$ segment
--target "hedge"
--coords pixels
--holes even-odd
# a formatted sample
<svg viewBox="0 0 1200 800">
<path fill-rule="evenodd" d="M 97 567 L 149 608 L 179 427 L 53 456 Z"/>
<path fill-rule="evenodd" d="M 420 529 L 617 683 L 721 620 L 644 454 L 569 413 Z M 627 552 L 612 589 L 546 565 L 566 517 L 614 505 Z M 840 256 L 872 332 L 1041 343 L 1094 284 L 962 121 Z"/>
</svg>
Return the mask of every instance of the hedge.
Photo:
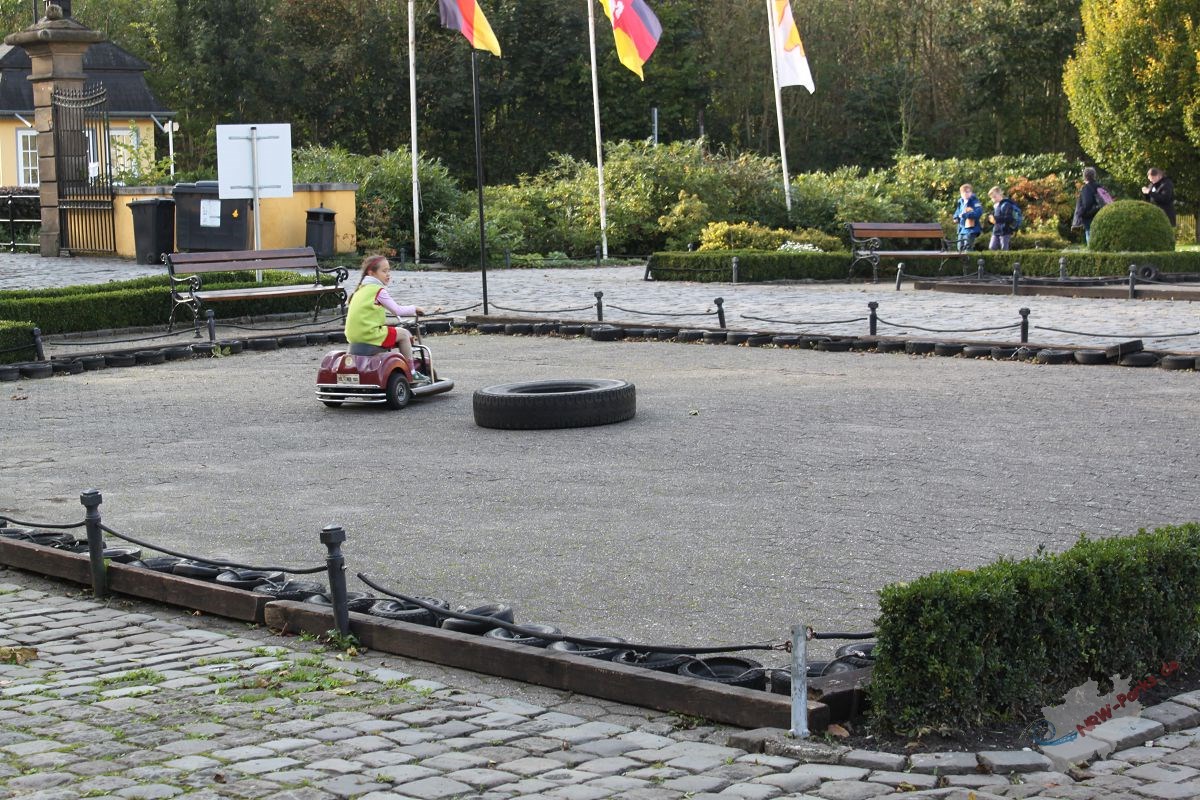
<svg viewBox="0 0 1200 800">
<path fill-rule="evenodd" d="M 166 277 L 155 277 L 85 286 L 0 292 L 0 320 L 33 320 L 46 335 L 84 331 L 165 325 L 172 309 Z M 315 299 L 302 296 L 222 302 L 210 306 L 219 318 L 312 310 Z M 213 273 L 204 284 L 205 289 L 240 288 L 253 283 L 253 273 Z M 263 276 L 263 285 L 311 283 L 313 279 L 299 274 L 266 272 Z M 191 319 L 188 310 L 182 307 L 177 315 L 177 325 L 190 325 Z"/>
<path fill-rule="evenodd" d="M 35 326 L 32 322 L 7 320 L 0 319 L 0 363 L 10 363 L 29 360 L 35 358 L 35 351 L 33 343 L 33 330 Z"/>
<path fill-rule="evenodd" d="M 737 256 L 739 260 L 738 280 L 750 282 L 785 280 L 846 280 L 852 256 L 847 252 L 819 253 L 745 250 L 741 251 L 661 252 L 652 254 L 648 263 L 649 274 L 656 280 L 686 280 L 702 282 L 727 282 L 731 280 L 731 258 Z M 1066 258 L 1068 275 L 1077 277 L 1126 276 L 1131 264 L 1156 266 L 1161 272 L 1200 273 L 1200 251 L 1149 253 L 1099 253 L 1087 251 L 1028 250 L 1024 251 L 983 251 L 969 254 L 966 259 L 950 258 L 941 274 L 961 274 L 963 270 L 975 271 L 978 258 L 984 259 L 986 272 L 1010 275 L 1014 264 L 1020 263 L 1023 275 L 1054 277 L 1059 276 L 1059 259 Z M 907 275 L 934 276 L 938 274 L 939 262 L 934 259 L 920 259 L 904 263 Z M 881 259 L 881 278 L 891 278 L 901 258 Z M 871 265 L 861 262 L 855 268 L 855 278 L 871 277 Z"/>
<path fill-rule="evenodd" d="M 935 573 L 907 583 L 889 585 L 880 592 L 877 659 L 870 690 L 873 720 L 883 730 L 911 734 L 930 729 L 960 729 L 1037 715 L 1043 705 L 1059 705 L 1066 692 L 1092 678 L 1102 685 L 1112 674 L 1141 677 L 1165 661 L 1193 657 L 1198 651 L 1200 608 L 1200 524 L 1190 524 L 1095 541 L 1083 538 L 1067 552 L 1014 562 L 1005 560 L 978 569 Z"/>
</svg>

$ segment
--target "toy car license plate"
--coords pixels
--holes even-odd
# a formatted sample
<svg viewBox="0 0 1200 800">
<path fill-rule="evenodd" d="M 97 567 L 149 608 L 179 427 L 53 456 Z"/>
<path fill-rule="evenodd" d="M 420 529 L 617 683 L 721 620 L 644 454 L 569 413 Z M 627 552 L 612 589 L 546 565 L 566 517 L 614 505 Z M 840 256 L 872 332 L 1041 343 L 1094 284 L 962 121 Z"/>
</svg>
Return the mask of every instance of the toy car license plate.
<svg viewBox="0 0 1200 800">
<path fill-rule="evenodd" d="M 360 385 L 360 376 L 356 374 L 337 374 L 337 384 Z"/>
</svg>

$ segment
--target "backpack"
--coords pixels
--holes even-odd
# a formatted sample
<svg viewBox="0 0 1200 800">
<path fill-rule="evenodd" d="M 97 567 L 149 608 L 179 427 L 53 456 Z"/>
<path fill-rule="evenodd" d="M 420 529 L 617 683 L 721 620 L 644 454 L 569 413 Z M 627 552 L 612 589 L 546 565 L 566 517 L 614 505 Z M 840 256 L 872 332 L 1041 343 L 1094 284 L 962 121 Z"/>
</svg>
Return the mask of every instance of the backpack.
<svg viewBox="0 0 1200 800">
<path fill-rule="evenodd" d="M 1113 202 L 1113 198 L 1109 192 L 1102 186 L 1097 186 L 1096 193 L 1099 202 L 1098 204 L 1101 208 Z"/>
<path fill-rule="evenodd" d="M 1014 202 L 1009 199 L 1012 209 L 1012 219 L 1010 225 L 1011 233 L 1015 233 L 1019 231 L 1023 225 L 1024 219 L 1022 209 Z"/>
</svg>

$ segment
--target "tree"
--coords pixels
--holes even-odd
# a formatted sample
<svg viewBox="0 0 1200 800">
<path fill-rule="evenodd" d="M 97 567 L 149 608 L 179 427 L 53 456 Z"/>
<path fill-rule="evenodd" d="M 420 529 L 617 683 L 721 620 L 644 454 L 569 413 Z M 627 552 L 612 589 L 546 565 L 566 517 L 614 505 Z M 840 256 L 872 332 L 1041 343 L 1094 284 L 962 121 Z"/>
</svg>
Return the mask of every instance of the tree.
<svg viewBox="0 0 1200 800">
<path fill-rule="evenodd" d="M 1082 148 L 1117 179 L 1131 186 L 1143 185 L 1147 167 L 1158 166 L 1173 176 L 1179 195 L 1188 202 L 1200 201 L 1200 124 L 1200 65 L 1197 54 L 1200 43 L 1200 4 L 1195 0 L 1085 0 L 1083 7 L 1084 37 L 1066 67 L 1064 82 L 1070 105 L 1069 118 L 1078 130 Z"/>
</svg>

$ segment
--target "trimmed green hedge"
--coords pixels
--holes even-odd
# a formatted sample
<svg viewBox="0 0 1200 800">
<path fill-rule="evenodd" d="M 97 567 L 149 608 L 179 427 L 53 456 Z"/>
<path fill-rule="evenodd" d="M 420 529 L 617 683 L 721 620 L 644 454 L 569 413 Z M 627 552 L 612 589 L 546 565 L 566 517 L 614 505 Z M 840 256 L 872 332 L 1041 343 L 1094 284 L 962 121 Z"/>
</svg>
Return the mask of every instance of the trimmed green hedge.
<svg viewBox="0 0 1200 800">
<path fill-rule="evenodd" d="M 786 280 L 845 280 L 852 256 L 847 252 L 819 253 L 744 250 L 740 251 L 660 252 L 652 254 L 647 265 L 655 280 L 687 280 L 703 282 L 727 282 L 731 280 L 731 258 L 736 255 L 739 260 L 738 280 L 748 282 Z M 985 270 L 994 274 L 1011 274 L 1014 264 L 1020 262 L 1023 275 L 1058 277 L 1060 258 L 1066 258 L 1068 275 L 1077 277 L 1126 276 L 1130 264 L 1157 266 L 1160 271 L 1200 273 L 1200 251 L 1113 254 L 1084 251 L 1028 250 L 1023 251 L 986 251 L 969 254 L 966 259 L 952 258 L 946 265 L 942 274 L 961 274 L 964 268 L 974 272 L 979 257 L 985 260 Z M 933 276 L 938 273 L 939 262 L 935 259 L 919 259 L 905 263 L 905 272 L 910 275 Z M 881 259 L 881 278 L 894 276 L 896 263 L 903 258 Z M 871 277 L 871 265 L 861 262 L 855 268 L 855 278 Z"/>
<path fill-rule="evenodd" d="M 872 717 L 881 729 L 909 734 L 931 729 L 959 729 L 1036 714 L 1042 705 L 1058 705 L 1067 691 L 1093 678 L 1101 683 L 1114 674 L 1140 677 L 1168 660 L 1193 657 L 1200 649 L 1200 525 L 1192 523 L 1103 540 L 1082 539 L 1067 552 L 1014 562 L 1006 560 L 977 569 L 935 573 L 910 582 L 887 586 L 880 592 L 877 661 L 871 685 Z"/>
<path fill-rule="evenodd" d="M 0 363 L 11 363 L 30 360 L 34 358 L 36 353 L 33 342 L 33 330 L 35 326 L 32 322 L 5 320 L 0 319 Z"/>
<path fill-rule="evenodd" d="M 151 277 L 95 285 L 0 292 L 0 320 L 33 320 L 46 335 L 73 332 L 166 325 L 171 308 L 167 278 Z M 218 318 L 224 318 L 311 310 L 316 302 L 313 297 L 301 296 L 214 303 L 210 306 Z M 254 284 L 253 273 L 231 273 L 208 274 L 204 283 L 204 289 L 239 288 Z M 263 285 L 307 284 L 313 278 L 290 272 L 263 272 Z M 177 325 L 189 326 L 192 318 L 185 306 L 177 314 Z"/>
</svg>

